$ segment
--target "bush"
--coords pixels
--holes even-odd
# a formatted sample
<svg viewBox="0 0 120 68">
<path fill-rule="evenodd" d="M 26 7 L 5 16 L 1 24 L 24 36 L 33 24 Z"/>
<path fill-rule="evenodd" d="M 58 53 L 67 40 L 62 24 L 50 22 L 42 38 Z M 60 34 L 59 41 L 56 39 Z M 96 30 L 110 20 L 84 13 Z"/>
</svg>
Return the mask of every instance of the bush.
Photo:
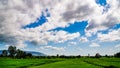
<svg viewBox="0 0 120 68">
<path fill-rule="evenodd" d="M 118 57 L 120 58 L 120 52 L 117 53 L 113 56 Z"/>
<path fill-rule="evenodd" d="M 95 58 L 100 58 L 102 56 L 98 53 L 96 53 Z"/>
</svg>

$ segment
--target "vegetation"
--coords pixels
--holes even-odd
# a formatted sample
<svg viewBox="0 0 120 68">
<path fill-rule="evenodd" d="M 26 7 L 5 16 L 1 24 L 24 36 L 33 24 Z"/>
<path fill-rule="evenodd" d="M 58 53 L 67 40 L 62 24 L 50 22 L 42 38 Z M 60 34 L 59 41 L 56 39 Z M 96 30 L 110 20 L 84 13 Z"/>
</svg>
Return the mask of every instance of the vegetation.
<svg viewBox="0 0 120 68">
<path fill-rule="evenodd" d="M 26 53 L 26 52 L 19 49 L 15 49 L 17 48 L 14 46 L 10 46 L 9 45 L 8 50 L 3 50 L 1 55 L 0 56 L 3 57 L 8 57 L 15 58 L 19 58 L 32 57 L 32 54 L 30 53 Z"/>
<path fill-rule="evenodd" d="M 32 54 L 30 53 L 26 53 L 26 52 L 16 48 L 15 46 L 10 46 L 9 45 L 8 50 L 3 50 L 1 55 L 0 56 L 2 57 L 6 57 L 19 58 L 24 58 L 28 57 L 35 58 L 49 58 L 47 59 L 56 58 L 68 58 L 66 59 L 73 58 L 77 58 L 86 57 L 91 58 L 89 57 L 95 58 L 108 57 L 112 57 L 114 56 L 107 56 L 109 55 L 102 56 L 98 53 L 97 52 L 95 56 L 90 56 L 90 54 L 87 55 L 89 56 L 80 56 L 82 55 L 74 56 L 70 56 L 60 55 L 60 57 L 58 53 L 56 56 L 32 56 Z M 120 58 L 120 52 L 119 52 L 115 54 L 114 57 L 115 57 Z"/>
<path fill-rule="evenodd" d="M 2 52 L 2 56 L 5 57 L 7 57 L 8 52 L 6 51 L 8 50 L 3 50 Z"/>
<path fill-rule="evenodd" d="M 89 56 L 80 56 L 82 55 L 74 56 L 69 56 L 61 55 L 57 54 L 56 56 L 34 56 L 30 53 L 27 53 L 19 49 L 18 49 L 14 46 L 10 46 L 9 45 L 8 50 L 3 50 L 0 58 L 0 67 L 5 68 L 120 68 L 120 52 L 116 53 L 114 56 L 110 56 L 108 55 L 102 56 L 98 53 L 97 52 L 95 56 L 90 56 L 90 54 L 87 55 Z"/>
<path fill-rule="evenodd" d="M 10 55 L 8 56 L 13 57 L 14 57 L 16 53 L 16 47 L 14 46 L 9 46 L 8 50 Z"/>
<path fill-rule="evenodd" d="M 98 53 L 96 53 L 95 58 L 100 58 L 102 56 Z"/>
<path fill-rule="evenodd" d="M 113 56 L 118 57 L 120 58 L 120 52 L 117 53 Z"/>
<path fill-rule="evenodd" d="M 22 59 L 6 58 L 0 58 L 0 67 L 3 68 L 120 68 L 120 58 L 107 58 L 103 57 L 98 59 L 99 58 L 88 58 L 84 57 L 86 58 L 76 58 L 70 59 L 62 58 L 46 59 L 48 58 L 44 59 L 39 59 L 35 58 L 27 59 Z"/>
</svg>

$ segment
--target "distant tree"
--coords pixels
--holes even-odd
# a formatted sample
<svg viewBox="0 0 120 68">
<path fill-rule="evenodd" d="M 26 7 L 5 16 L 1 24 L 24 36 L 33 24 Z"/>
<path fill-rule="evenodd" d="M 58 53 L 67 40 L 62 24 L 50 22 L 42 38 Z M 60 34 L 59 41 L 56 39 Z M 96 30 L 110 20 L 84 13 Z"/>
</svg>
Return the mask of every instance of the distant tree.
<svg viewBox="0 0 120 68">
<path fill-rule="evenodd" d="M 88 57 L 90 57 L 90 54 L 88 54 Z"/>
<path fill-rule="evenodd" d="M 66 56 L 65 55 L 61 55 L 60 58 L 65 58 Z"/>
<path fill-rule="evenodd" d="M 106 57 L 108 57 L 107 53 L 105 56 Z"/>
<path fill-rule="evenodd" d="M 95 58 L 100 58 L 102 56 L 98 53 L 96 53 Z"/>
<path fill-rule="evenodd" d="M 19 58 L 25 58 L 26 56 L 26 52 L 23 51 L 19 49 L 17 49 L 16 52 L 16 57 Z"/>
<path fill-rule="evenodd" d="M 111 56 L 106 54 L 105 57 L 110 58 Z"/>
<path fill-rule="evenodd" d="M 81 58 L 81 55 L 77 55 L 79 56 L 76 56 L 76 58 Z"/>
<path fill-rule="evenodd" d="M 2 57 L 2 54 L 0 54 L 0 57 Z"/>
<path fill-rule="evenodd" d="M 120 52 L 117 53 L 113 56 L 118 57 L 120 58 Z"/>
<path fill-rule="evenodd" d="M 19 49 L 17 49 L 16 52 L 16 56 L 17 58 L 21 58 L 22 51 Z"/>
<path fill-rule="evenodd" d="M 26 56 L 31 57 L 32 57 L 32 54 L 31 53 L 27 53 Z"/>
<path fill-rule="evenodd" d="M 57 54 L 56 56 L 58 59 L 59 55 L 59 54 Z"/>
<path fill-rule="evenodd" d="M 8 51 L 7 50 L 3 50 L 2 52 L 2 56 L 5 57 L 8 55 Z"/>
<path fill-rule="evenodd" d="M 26 52 L 23 51 L 22 58 L 25 58 L 26 56 Z"/>
<path fill-rule="evenodd" d="M 10 57 L 14 57 L 16 53 L 16 47 L 14 46 L 9 46 L 8 51 L 10 55 Z"/>
</svg>

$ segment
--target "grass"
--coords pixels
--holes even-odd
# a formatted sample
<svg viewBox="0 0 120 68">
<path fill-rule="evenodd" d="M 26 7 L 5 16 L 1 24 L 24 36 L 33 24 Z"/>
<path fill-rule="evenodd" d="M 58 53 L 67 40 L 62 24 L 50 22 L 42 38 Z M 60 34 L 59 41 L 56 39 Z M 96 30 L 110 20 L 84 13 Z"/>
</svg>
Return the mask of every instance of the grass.
<svg viewBox="0 0 120 68">
<path fill-rule="evenodd" d="M 79 59 L 69 59 L 62 61 L 49 64 L 38 66 L 34 66 L 29 68 L 101 68 L 101 67 L 90 64 L 86 64 L 88 63 L 82 61 Z"/>
<path fill-rule="evenodd" d="M 114 68 L 120 68 L 120 58 L 102 58 L 96 59 L 98 58 L 84 58 L 68 59 L 62 59 L 58 58 L 54 59 L 18 59 L 4 58 L 0 58 L 0 68 L 111 68 L 109 67 Z"/>
<path fill-rule="evenodd" d="M 55 60 L 51 59 L 15 59 L 5 58 L 1 58 L 0 61 L 0 67 L 5 68 L 26 68 L 31 66 L 35 66 L 47 64 L 57 62 L 62 60 L 58 59 Z"/>
<path fill-rule="evenodd" d="M 85 61 L 92 64 L 99 66 L 106 67 L 110 66 L 119 67 L 120 68 L 120 58 L 102 58 L 96 59 L 92 59 L 88 58 L 90 59 L 84 59 L 84 61 Z"/>
</svg>

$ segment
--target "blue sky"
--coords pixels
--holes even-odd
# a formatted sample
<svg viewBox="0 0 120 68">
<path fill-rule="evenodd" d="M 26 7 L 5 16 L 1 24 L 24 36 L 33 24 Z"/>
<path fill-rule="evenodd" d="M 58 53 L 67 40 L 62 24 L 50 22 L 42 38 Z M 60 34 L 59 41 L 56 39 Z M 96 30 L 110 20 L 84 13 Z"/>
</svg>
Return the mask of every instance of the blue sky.
<svg viewBox="0 0 120 68">
<path fill-rule="evenodd" d="M 55 29 L 50 30 L 53 31 L 61 31 L 59 30 L 67 31 L 69 33 L 73 33 L 78 32 L 82 35 L 85 35 L 85 29 L 88 23 L 86 22 L 88 21 L 83 21 L 79 22 L 74 22 L 74 24 L 70 24 L 68 27 L 62 28 L 59 27 Z"/>
<path fill-rule="evenodd" d="M 11 14 L 12 18 L 8 15 L 0 14 L 1 15 L 0 20 L 1 21 L 0 26 L 0 32 L 1 30 L 0 37 L 0 49 L 7 49 L 8 46 L 12 45 L 16 46 L 21 49 L 24 50 L 36 51 L 44 53 L 48 55 L 54 55 L 58 54 L 63 55 L 86 55 L 90 54 L 91 55 L 96 55 L 94 54 L 99 53 L 102 55 L 109 54 L 107 55 L 112 55 L 115 53 L 120 51 L 120 34 L 119 36 L 120 30 L 120 22 L 119 17 L 120 17 L 118 12 L 120 11 L 118 5 L 113 5 L 113 4 L 118 2 L 116 1 L 111 2 L 104 0 L 94 0 L 92 1 L 86 0 L 86 2 L 81 0 L 82 1 L 78 1 L 76 0 L 73 2 L 72 0 L 68 1 L 62 1 L 56 0 L 56 2 L 48 1 L 44 1 L 40 3 L 38 2 L 34 2 L 34 0 L 30 0 L 32 1 L 27 3 L 23 1 L 21 5 L 18 1 L 15 5 L 8 7 L 10 5 L 5 5 L 3 4 L 0 8 L 3 12 L 6 9 L 8 9 L 7 14 Z M 86 11 L 85 7 L 86 8 L 88 9 Z M 77 6 L 75 5 L 73 4 L 77 4 Z M 11 8 L 11 10 L 9 9 L 7 8 Z M 10 20 L 11 22 L 8 21 Z M 3 24 L 6 23 L 8 24 Z"/>
<path fill-rule="evenodd" d="M 96 0 L 96 3 L 101 5 L 104 6 L 107 4 L 106 0 Z"/>
</svg>

